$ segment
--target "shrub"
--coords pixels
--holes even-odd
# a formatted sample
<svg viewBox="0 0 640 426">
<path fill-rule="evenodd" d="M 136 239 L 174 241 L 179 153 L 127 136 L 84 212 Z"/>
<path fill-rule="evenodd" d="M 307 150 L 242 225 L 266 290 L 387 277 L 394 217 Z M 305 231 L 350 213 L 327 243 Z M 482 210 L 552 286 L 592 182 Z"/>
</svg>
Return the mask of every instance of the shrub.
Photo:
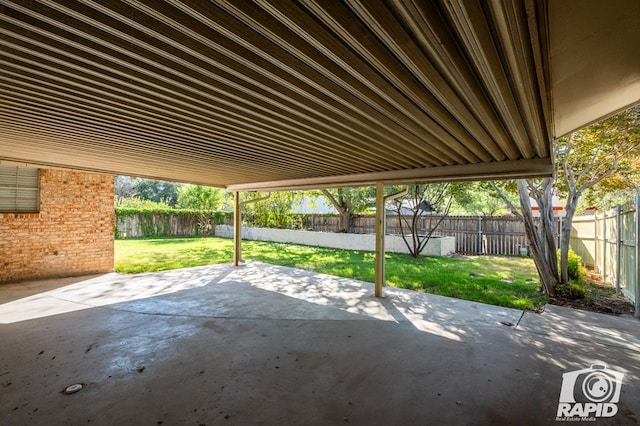
<svg viewBox="0 0 640 426">
<path fill-rule="evenodd" d="M 568 275 L 570 281 L 578 281 L 580 284 L 586 275 L 586 271 L 582 264 L 582 260 L 580 256 L 575 253 L 572 249 L 569 249 L 568 256 Z"/>
<path fill-rule="evenodd" d="M 152 210 L 173 210 L 173 207 L 168 204 L 161 202 L 156 202 L 151 200 L 136 198 L 138 197 L 122 197 L 115 194 L 114 201 L 116 209 Z"/>
<path fill-rule="evenodd" d="M 586 291 L 582 283 L 572 280 L 566 285 L 559 285 L 556 289 L 557 295 L 569 299 L 581 299 L 585 297 Z"/>
<path fill-rule="evenodd" d="M 568 273 L 569 283 L 565 285 L 559 285 L 556 289 L 558 296 L 567 298 L 568 299 L 579 299 L 584 298 L 586 291 L 583 285 L 583 280 L 586 275 L 586 271 L 582 263 L 582 258 L 571 249 L 569 249 L 568 256 Z M 560 253 L 558 250 L 558 261 L 560 261 Z"/>
<path fill-rule="evenodd" d="M 182 209 L 177 209 L 147 200 L 142 200 L 139 207 L 115 207 L 115 225 L 114 234 L 116 239 L 123 237 L 125 230 L 118 229 L 118 224 L 122 222 L 125 217 L 138 217 L 134 222 L 139 224 L 142 238 L 153 238 L 163 236 L 176 236 L 169 234 L 169 222 L 175 217 L 179 222 L 181 217 L 194 217 L 196 220 L 194 236 L 207 236 L 213 233 L 215 225 L 224 224 L 232 218 L 234 212 L 224 211 L 206 211 Z"/>
</svg>

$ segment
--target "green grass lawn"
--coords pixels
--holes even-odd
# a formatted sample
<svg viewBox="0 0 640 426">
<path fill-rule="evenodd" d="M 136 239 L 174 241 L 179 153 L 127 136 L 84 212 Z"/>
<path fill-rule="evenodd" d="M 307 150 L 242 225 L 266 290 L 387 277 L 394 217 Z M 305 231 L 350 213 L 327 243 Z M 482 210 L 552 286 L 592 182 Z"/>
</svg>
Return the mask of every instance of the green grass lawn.
<svg viewBox="0 0 640 426">
<path fill-rule="evenodd" d="M 546 297 L 539 292 L 539 280 L 533 261 L 527 258 L 495 256 L 442 258 L 438 257 L 422 257 L 417 260 L 406 254 L 387 253 L 386 258 L 386 280 L 388 285 L 446 296 L 521 309 L 535 309 L 546 303 Z M 131 273 L 155 271 L 230 262 L 232 258 L 233 249 L 232 240 L 219 238 L 167 238 L 163 239 L 128 240 L 115 240 L 115 269 L 119 272 Z M 255 241 L 243 241 L 243 258 L 271 264 L 292 267 L 370 282 L 374 282 L 374 253 Z"/>
</svg>

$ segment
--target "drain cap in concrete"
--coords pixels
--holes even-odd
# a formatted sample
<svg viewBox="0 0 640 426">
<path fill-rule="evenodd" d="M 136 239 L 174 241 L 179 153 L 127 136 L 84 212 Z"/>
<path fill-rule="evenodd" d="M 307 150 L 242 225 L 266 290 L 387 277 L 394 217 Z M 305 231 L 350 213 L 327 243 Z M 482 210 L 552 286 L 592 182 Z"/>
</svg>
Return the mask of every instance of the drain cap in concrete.
<svg viewBox="0 0 640 426">
<path fill-rule="evenodd" d="M 83 384 L 79 383 L 77 383 L 69 386 L 64 389 L 63 393 L 69 395 L 69 394 L 73 394 L 83 389 Z"/>
</svg>

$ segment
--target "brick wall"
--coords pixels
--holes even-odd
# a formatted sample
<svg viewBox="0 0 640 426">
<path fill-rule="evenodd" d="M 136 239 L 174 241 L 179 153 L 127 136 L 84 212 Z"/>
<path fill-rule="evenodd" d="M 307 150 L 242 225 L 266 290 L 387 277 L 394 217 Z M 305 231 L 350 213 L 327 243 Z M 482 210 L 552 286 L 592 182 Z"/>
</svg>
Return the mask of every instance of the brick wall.
<svg viewBox="0 0 640 426">
<path fill-rule="evenodd" d="M 78 275 L 112 271 L 114 263 L 114 177 L 110 175 L 42 169 L 40 173 L 40 213 L 18 214 L 0 212 L 0 282 L 37 278 Z"/>
</svg>

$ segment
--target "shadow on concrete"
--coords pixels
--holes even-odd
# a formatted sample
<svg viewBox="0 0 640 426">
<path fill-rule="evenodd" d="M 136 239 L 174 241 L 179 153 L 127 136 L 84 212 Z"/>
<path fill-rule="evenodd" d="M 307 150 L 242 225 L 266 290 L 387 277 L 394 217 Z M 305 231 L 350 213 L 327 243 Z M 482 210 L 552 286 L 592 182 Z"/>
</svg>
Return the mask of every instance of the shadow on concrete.
<svg viewBox="0 0 640 426">
<path fill-rule="evenodd" d="M 341 424 L 554 424 L 563 373 L 604 361 L 611 368 L 625 373 L 617 416 L 597 421 L 606 424 L 636 424 L 640 416 L 640 353 L 633 340 L 638 338 L 638 322 L 616 329 L 618 318 L 575 316 L 573 311 L 551 309 L 540 315 L 397 289 L 386 288 L 386 299 L 372 298 L 372 284 L 251 262 L 240 269 L 224 265 L 135 276 L 111 275 L 63 287 L 37 299 L 14 300 L 10 311 L 0 310 L 0 417 L 10 424 Z M 53 307 L 43 315 L 25 314 L 8 322 L 5 315 L 17 315 L 19 308 L 40 308 L 46 299 Z M 72 383 L 85 383 L 85 389 L 71 396 L 59 392 Z M 55 313 L 57 303 L 85 306 L 85 308 Z M 583 337 L 588 333 L 604 335 L 595 342 Z M 500 322 L 519 323 L 517 327 L 507 327 Z M 607 339 L 604 326 L 613 332 Z"/>
</svg>

